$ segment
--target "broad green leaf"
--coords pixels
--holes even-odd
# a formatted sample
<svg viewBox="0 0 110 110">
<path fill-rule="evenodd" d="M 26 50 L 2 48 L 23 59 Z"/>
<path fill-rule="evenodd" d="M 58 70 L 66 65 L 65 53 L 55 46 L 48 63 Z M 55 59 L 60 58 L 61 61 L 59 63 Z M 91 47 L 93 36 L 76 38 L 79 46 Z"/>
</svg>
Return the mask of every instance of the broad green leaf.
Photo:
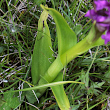
<svg viewBox="0 0 110 110">
<path fill-rule="evenodd" d="M 4 101 L 5 99 L 4 103 L 5 102 L 0 108 L 4 108 L 3 110 L 11 110 L 11 108 L 16 108 L 20 103 L 18 99 L 18 97 L 13 97 L 14 93 L 13 91 L 12 93 L 13 89 L 12 89 L 5 94 L 4 95 Z M 0 109 L 1 110 L 3 109 Z"/>
<path fill-rule="evenodd" d="M 36 94 L 33 94 L 37 92 L 35 91 L 25 91 L 27 92 L 22 92 L 22 97 L 20 98 L 22 98 L 26 97 L 26 99 L 27 99 L 29 103 L 33 104 L 38 101 L 37 100 L 37 99 L 35 95 Z M 25 82 L 23 87 L 26 88 L 30 88 L 30 86 L 26 83 Z M 25 97 L 23 97 L 23 96 L 24 96 Z M 33 92 L 34 92 L 34 93 L 33 93 Z"/>
<path fill-rule="evenodd" d="M 6 101 L 0 108 L 0 110 L 11 110 L 11 109 Z"/>
<path fill-rule="evenodd" d="M 14 93 L 11 93 L 10 91 L 6 94 L 4 94 L 4 100 L 7 101 L 11 100 L 12 96 L 13 98 Z"/>
<path fill-rule="evenodd" d="M 64 90 L 64 89 L 63 85 L 59 85 L 51 87 L 52 91 L 54 95 L 61 110 L 70 110 L 70 106 L 69 101 Z M 63 73 L 59 73 L 55 80 L 52 82 L 56 82 L 64 80 L 63 79 Z"/>
<path fill-rule="evenodd" d="M 34 104 L 37 100 L 33 92 L 31 91 L 26 91 L 26 97 L 29 103 Z"/>
<path fill-rule="evenodd" d="M 62 55 L 60 54 L 62 54 L 72 47 L 77 43 L 77 38 L 75 34 L 69 26 L 65 20 L 59 12 L 54 9 L 45 7 L 42 5 L 41 6 L 43 9 L 48 11 L 48 12 L 53 18 L 56 24 L 57 35 L 58 39 L 58 54 Z"/>
<path fill-rule="evenodd" d="M 38 25 L 38 32 L 34 48 L 33 53 L 32 59 L 31 72 L 33 84 L 37 84 L 38 81 L 40 77 L 41 76 L 39 75 L 44 76 L 45 73 L 51 64 L 53 51 L 51 50 L 52 46 L 51 43 L 51 39 L 49 30 L 48 26 L 46 22 L 47 16 L 48 18 L 48 13 L 45 11 L 43 11 L 39 20 Z"/>
<path fill-rule="evenodd" d="M 21 103 L 18 101 L 18 97 L 13 97 L 15 98 L 11 98 L 13 99 L 9 102 L 8 103 L 11 108 L 15 108 Z"/>
</svg>

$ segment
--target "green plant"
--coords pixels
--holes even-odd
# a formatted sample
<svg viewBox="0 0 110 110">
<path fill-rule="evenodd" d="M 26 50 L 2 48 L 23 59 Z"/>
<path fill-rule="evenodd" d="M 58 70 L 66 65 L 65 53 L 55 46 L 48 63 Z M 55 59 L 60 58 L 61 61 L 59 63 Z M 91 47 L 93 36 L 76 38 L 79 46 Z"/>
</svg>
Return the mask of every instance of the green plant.
<svg viewBox="0 0 110 110">
<path fill-rule="evenodd" d="M 67 109 L 71 107 L 72 110 L 82 110 L 87 109 L 89 110 L 93 108 L 97 110 L 108 108 L 109 104 L 109 95 L 110 87 L 109 85 L 110 81 L 109 77 L 110 69 L 110 64 L 109 45 L 104 45 L 103 41 L 100 37 L 103 32 L 98 32 L 101 30 L 97 28 L 97 23 L 106 23 L 106 21 L 102 22 L 97 22 L 98 19 L 92 23 L 93 14 L 90 19 L 83 17 L 88 10 L 93 8 L 91 0 L 84 1 L 80 0 L 48 0 L 46 3 L 46 0 L 35 0 L 31 1 L 13 0 L 1 0 L 0 4 L 1 8 L 0 25 L 0 61 L 0 90 L 2 95 L 0 95 L 0 108 L 4 106 L 1 105 L 7 105 L 7 109 L 12 109 L 19 108 L 20 110 L 37 109 L 54 110 L 63 109 Z M 12 99 L 19 98 L 14 107 L 8 100 L 10 93 L 14 94 L 10 100 L 14 102 Z M 42 10 L 40 7 L 41 2 L 43 4 L 47 3 L 48 7 L 41 6 Z M 108 13 L 103 15 L 107 18 Z M 102 45 L 103 46 L 94 47 L 98 45 Z M 11 88 L 15 88 L 9 91 L 7 91 Z M 31 58 L 32 52 L 33 50 L 33 55 Z M 104 39 L 107 36 L 103 36 Z M 35 41 L 35 47 L 33 46 Z M 90 33 L 87 35 L 88 31 Z M 106 38 L 106 43 L 108 42 Z M 20 101 L 18 105 L 16 105 Z M 60 12 L 61 14 L 57 13 Z"/>
<path fill-rule="evenodd" d="M 63 78 L 63 76 L 61 79 L 59 73 L 63 75 L 64 74 L 59 72 L 63 69 L 64 65 L 65 66 L 72 60 L 79 55 L 85 52 L 91 48 L 99 45 L 103 45 L 104 44 L 104 40 L 103 40 L 99 37 L 104 33 L 98 30 L 95 25 L 96 23 L 94 22 L 92 27 L 88 35 L 81 41 L 77 43 L 77 39 L 75 33 L 71 30 L 69 26 L 64 19 L 60 14 L 60 13 L 56 11 L 57 10 L 51 8 L 45 7 L 42 4 L 41 6 L 43 9 L 44 10 L 41 15 L 38 24 L 38 32 L 34 48 L 32 59 L 32 64 L 31 68 L 32 80 L 34 85 L 41 85 L 52 82 L 61 80 L 62 82 Z M 52 52 L 51 38 L 49 33 L 49 29 L 47 24 L 46 21 L 48 14 L 48 13 L 54 18 L 56 25 L 57 34 L 58 40 L 58 55 L 56 59 L 52 58 L 52 56 L 53 50 Z M 56 86 L 51 88 L 54 94 L 60 108 L 60 109 L 64 110 L 68 110 L 70 109 L 70 105 L 64 90 L 62 86 Z M 45 92 L 46 88 L 44 88 L 36 91 L 37 96 L 40 97 Z M 86 77 L 86 81 L 85 86 L 88 87 L 89 82 L 88 75 L 89 75 L 87 71 Z M 52 59 L 50 64 L 49 60 L 50 58 Z"/>
</svg>

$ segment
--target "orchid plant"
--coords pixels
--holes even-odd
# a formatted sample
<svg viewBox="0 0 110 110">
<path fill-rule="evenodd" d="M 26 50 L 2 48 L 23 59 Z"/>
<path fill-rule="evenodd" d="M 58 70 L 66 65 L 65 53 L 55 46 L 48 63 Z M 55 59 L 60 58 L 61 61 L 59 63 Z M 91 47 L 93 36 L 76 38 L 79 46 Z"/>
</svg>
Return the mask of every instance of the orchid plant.
<svg viewBox="0 0 110 110">
<path fill-rule="evenodd" d="M 93 20 L 93 24 L 88 34 L 82 41 L 78 42 L 77 41 L 77 37 L 75 33 L 69 26 L 65 20 L 59 12 L 54 9 L 41 5 L 43 11 L 40 17 L 38 24 L 38 31 L 34 48 L 33 52 L 32 61 L 31 72 L 33 84 L 39 86 L 60 81 L 63 81 L 63 73 L 61 70 L 71 61 L 79 55 L 80 55 L 92 48 L 96 46 L 104 45 L 104 41 L 106 45 L 110 40 L 110 3 L 106 0 L 100 1 L 102 0 L 96 0 L 98 1 L 94 1 L 94 9 L 90 10 L 86 13 L 85 17 L 88 17 Z M 70 104 L 63 87 L 63 85 L 56 85 L 51 87 L 53 93 L 61 110 L 70 110 Z M 56 59 L 52 56 L 54 53 L 52 47 L 51 38 L 49 28 L 47 22 L 48 14 L 50 14 L 53 18 L 55 22 L 58 41 L 58 55 Z M 42 96 L 45 91 L 47 87 L 44 88 L 38 89 L 37 88 L 36 94 L 38 98 Z M 87 88 L 89 84 L 88 77 L 89 79 L 89 74 L 87 72 L 86 78 L 86 82 L 80 84 L 84 84 Z"/>
</svg>

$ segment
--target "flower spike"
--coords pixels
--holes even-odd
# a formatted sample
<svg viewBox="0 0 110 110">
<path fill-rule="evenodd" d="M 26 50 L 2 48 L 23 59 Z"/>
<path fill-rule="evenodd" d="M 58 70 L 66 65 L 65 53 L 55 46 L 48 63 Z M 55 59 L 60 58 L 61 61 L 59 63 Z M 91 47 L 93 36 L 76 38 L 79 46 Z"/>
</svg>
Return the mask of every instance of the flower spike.
<svg viewBox="0 0 110 110">
<path fill-rule="evenodd" d="M 88 17 L 94 21 L 96 21 L 96 25 L 98 30 L 101 32 L 107 31 L 106 34 L 107 35 L 102 35 L 101 38 L 105 40 L 105 44 L 108 44 L 106 43 L 110 42 L 110 10 L 109 12 L 110 8 L 110 2 L 106 0 L 95 0 L 94 3 L 94 9 L 90 10 L 86 13 L 85 17 Z"/>
</svg>

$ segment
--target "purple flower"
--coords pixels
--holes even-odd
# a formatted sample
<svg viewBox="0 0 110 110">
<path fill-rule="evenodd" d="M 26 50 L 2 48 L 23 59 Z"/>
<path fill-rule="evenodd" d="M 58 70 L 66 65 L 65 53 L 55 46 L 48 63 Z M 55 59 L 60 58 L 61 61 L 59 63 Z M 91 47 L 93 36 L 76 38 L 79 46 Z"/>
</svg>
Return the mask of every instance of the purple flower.
<svg viewBox="0 0 110 110">
<path fill-rule="evenodd" d="M 103 31 L 107 30 L 106 35 L 102 35 L 101 37 L 103 37 L 101 38 L 105 40 L 105 44 L 108 44 L 106 43 L 110 42 L 110 2 L 107 0 L 95 0 L 94 3 L 94 9 L 90 10 L 86 13 L 85 17 L 89 17 L 91 19 L 96 21 L 96 25 L 98 29 L 100 32 L 105 32 Z"/>
</svg>

